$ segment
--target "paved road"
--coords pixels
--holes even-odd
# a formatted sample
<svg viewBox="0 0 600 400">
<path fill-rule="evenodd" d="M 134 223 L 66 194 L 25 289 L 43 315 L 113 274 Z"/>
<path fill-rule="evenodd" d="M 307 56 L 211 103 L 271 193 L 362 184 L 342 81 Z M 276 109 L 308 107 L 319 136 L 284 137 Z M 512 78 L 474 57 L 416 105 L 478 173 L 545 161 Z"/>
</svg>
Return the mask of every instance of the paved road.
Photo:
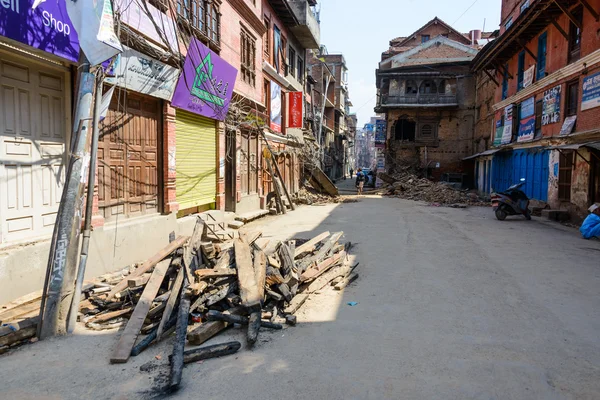
<svg viewBox="0 0 600 400">
<path fill-rule="evenodd" d="M 345 231 L 345 239 L 354 243 L 361 277 L 343 293 L 328 291 L 311 298 L 299 314 L 299 325 L 281 332 L 261 334 L 262 340 L 253 351 L 245 350 L 234 356 L 188 365 L 184 372 L 184 388 L 173 398 L 230 400 L 299 399 L 516 399 L 600 399 L 600 242 L 583 241 L 574 230 L 536 220 L 530 222 L 517 218 L 497 222 L 488 208 L 451 209 L 431 207 L 397 199 L 366 196 L 356 203 L 305 207 L 279 218 L 269 218 L 261 222 L 266 237 L 310 237 L 323 231 Z M 150 372 L 139 372 L 141 364 L 164 365 L 171 343 L 162 344 L 122 365 L 108 365 L 108 356 L 116 341 L 116 334 L 91 335 L 80 329 L 75 337 L 34 344 L 0 359 L 0 378 L 6 398 L 42 397 L 63 398 L 148 398 L 156 375 L 164 366 Z"/>
</svg>

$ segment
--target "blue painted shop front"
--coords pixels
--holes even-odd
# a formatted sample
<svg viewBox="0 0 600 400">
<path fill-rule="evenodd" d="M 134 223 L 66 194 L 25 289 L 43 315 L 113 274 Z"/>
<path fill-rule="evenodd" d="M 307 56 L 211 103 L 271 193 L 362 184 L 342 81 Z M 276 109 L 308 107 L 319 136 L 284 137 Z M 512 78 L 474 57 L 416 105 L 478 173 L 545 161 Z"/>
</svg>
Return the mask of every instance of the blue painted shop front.
<svg viewBox="0 0 600 400">
<path fill-rule="evenodd" d="M 526 178 L 526 183 L 523 189 L 529 198 L 543 201 L 547 201 L 548 197 L 549 165 L 549 161 L 550 151 L 544 148 L 538 147 L 539 148 L 521 149 L 505 152 L 499 152 L 494 155 L 492 173 L 492 189 L 495 191 L 503 191 L 512 185 L 519 182 L 521 178 Z"/>
</svg>

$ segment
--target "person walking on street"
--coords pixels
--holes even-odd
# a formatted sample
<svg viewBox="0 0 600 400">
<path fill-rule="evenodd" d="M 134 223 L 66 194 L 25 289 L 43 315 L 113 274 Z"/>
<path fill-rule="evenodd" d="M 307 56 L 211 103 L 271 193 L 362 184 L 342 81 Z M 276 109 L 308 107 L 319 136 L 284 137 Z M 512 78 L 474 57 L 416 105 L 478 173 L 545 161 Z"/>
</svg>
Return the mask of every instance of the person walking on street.
<svg viewBox="0 0 600 400">
<path fill-rule="evenodd" d="M 357 173 L 356 176 L 356 180 L 357 194 L 358 196 L 362 195 L 363 190 L 366 178 L 366 175 L 363 173 L 361 168 L 359 168 Z"/>
<path fill-rule="evenodd" d="M 353 172 L 354 172 L 353 168 L 351 168 L 349 169 L 350 175 L 350 179 L 354 178 L 353 177 Z"/>
</svg>

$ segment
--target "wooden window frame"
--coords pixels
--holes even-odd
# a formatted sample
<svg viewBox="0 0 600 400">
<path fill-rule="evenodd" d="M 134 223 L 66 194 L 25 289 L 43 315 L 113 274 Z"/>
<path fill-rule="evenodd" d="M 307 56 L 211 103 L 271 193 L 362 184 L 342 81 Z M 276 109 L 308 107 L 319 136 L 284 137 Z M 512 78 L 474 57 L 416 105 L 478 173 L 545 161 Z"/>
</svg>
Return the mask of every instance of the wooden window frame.
<svg viewBox="0 0 600 400">
<path fill-rule="evenodd" d="M 538 38 L 538 42 L 537 63 L 536 80 L 544 79 L 547 65 L 547 52 L 548 36 L 547 31 L 541 34 Z M 541 45 L 544 43 L 544 46 Z"/>
<path fill-rule="evenodd" d="M 569 29 L 568 52 L 568 62 L 569 64 L 579 60 L 581 57 L 581 47 L 583 27 L 583 6 L 578 6 L 570 12 L 578 21 L 582 27 L 582 30 L 569 19 Z"/>
<path fill-rule="evenodd" d="M 421 43 L 425 43 L 431 40 L 431 36 L 429 35 L 423 35 L 425 34 L 421 35 Z"/>
<path fill-rule="evenodd" d="M 197 36 L 203 37 L 218 46 L 220 46 L 221 16 L 219 9 L 219 5 L 213 0 L 176 0 L 176 12 L 178 19 L 178 23 L 187 28 Z"/>
<path fill-rule="evenodd" d="M 292 77 L 296 77 L 295 68 L 296 70 L 296 51 L 290 46 L 288 50 L 288 66 L 287 70 L 288 74 L 292 76 Z"/>
<path fill-rule="evenodd" d="M 264 19 L 264 23 L 266 30 L 265 39 L 263 45 L 263 51 L 264 55 L 268 62 L 270 62 L 271 58 L 271 26 L 269 18 L 265 16 Z"/>
<path fill-rule="evenodd" d="M 525 49 L 519 53 L 518 54 L 518 60 L 517 81 L 517 91 L 521 91 L 524 87 L 524 83 L 525 61 L 526 57 L 525 53 Z"/>
<path fill-rule="evenodd" d="M 572 174 L 574 164 L 574 157 L 575 153 L 571 151 L 561 151 L 559 159 L 558 190 L 558 200 L 562 202 L 571 202 Z"/>
<path fill-rule="evenodd" d="M 257 86 L 256 85 L 256 39 L 246 30 L 242 26 L 240 36 L 240 60 L 241 58 L 240 66 L 242 81 L 253 87 Z"/>
<path fill-rule="evenodd" d="M 298 54 L 296 63 L 297 67 L 297 80 L 302 84 L 304 84 L 305 79 L 304 78 L 304 73 L 305 69 L 304 65 L 304 61 Z"/>
<path fill-rule="evenodd" d="M 570 117 L 568 116 L 573 116 L 577 115 L 578 110 L 579 106 L 579 79 L 567 82 L 566 89 L 565 112 L 565 116 Z M 572 97 L 570 88 L 575 88 L 575 91 Z"/>
</svg>

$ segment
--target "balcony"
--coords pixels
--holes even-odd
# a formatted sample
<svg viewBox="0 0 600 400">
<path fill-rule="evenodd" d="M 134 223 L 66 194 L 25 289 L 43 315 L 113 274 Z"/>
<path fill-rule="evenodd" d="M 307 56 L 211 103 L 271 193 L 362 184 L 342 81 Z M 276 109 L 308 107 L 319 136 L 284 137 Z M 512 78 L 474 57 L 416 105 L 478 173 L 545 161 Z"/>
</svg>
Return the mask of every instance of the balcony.
<svg viewBox="0 0 600 400">
<path fill-rule="evenodd" d="M 378 100 L 377 108 L 408 108 L 415 107 L 413 108 L 426 107 L 457 107 L 458 103 L 457 96 L 453 94 L 425 94 L 419 93 L 417 94 L 409 94 L 397 96 L 381 95 Z"/>
<path fill-rule="evenodd" d="M 290 29 L 302 46 L 308 49 L 318 49 L 320 44 L 320 26 L 314 14 L 309 5 L 309 2 L 305 0 L 288 0 L 289 5 L 298 20 L 298 25 L 292 26 Z"/>
</svg>

